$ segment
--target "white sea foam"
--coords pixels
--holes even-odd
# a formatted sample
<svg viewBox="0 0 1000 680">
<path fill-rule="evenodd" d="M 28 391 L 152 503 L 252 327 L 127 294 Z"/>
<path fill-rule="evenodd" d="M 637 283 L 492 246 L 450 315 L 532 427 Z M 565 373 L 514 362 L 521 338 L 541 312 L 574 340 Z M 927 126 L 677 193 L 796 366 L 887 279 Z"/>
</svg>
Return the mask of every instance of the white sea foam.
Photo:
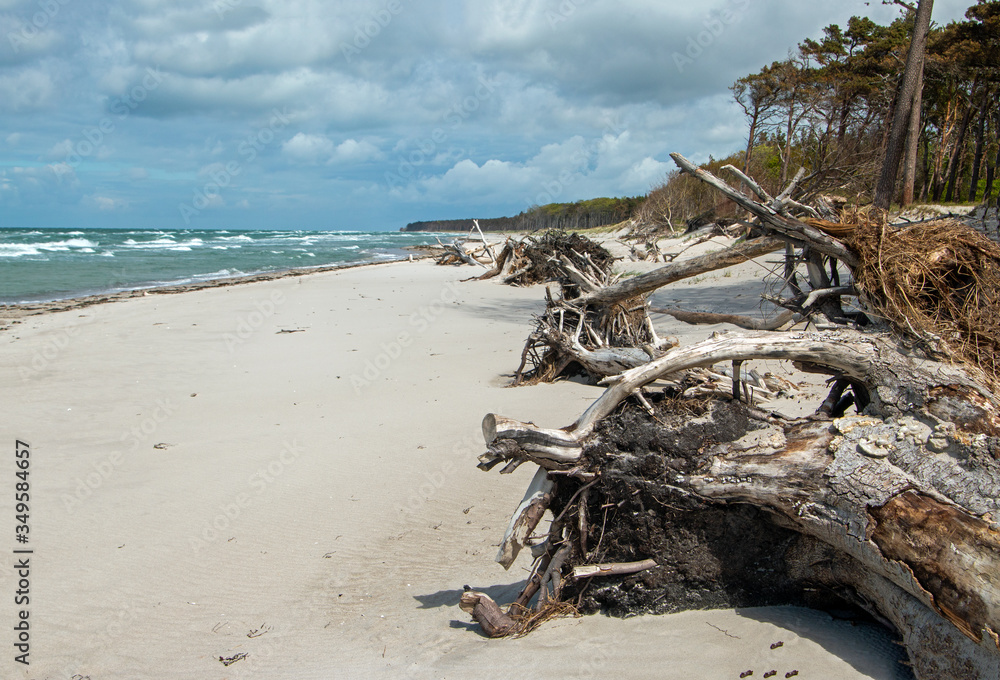
<svg viewBox="0 0 1000 680">
<path fill-rule="evenodd" d="M 41 251 L 29 244 L 0 244 L 0 257 L 17 257 L 35 255 L 40 255 Z"/>
<path fill-rule="evenodd" d="M 194 238 L 184 241 L 178 242 L 168 238 L 162 238 L 151 241 L 141 242 L 136 242 L 131 239 L 126 240 L 122 246 L 136 250 L 155 250 L 159 249 L 176 250 L 182 248 L 190 251 L 192 247 L 203 246 L 203 241 L 198 238 Z"/>
<path fill-rule="evenodd" d="M 36 244 L 35 245 L 43 250 L 56 251 L 65 251 L 74 248 L 92 248 L 99 245 L 86 239 L 69 239 L 67 240 Z"/>
</svg>

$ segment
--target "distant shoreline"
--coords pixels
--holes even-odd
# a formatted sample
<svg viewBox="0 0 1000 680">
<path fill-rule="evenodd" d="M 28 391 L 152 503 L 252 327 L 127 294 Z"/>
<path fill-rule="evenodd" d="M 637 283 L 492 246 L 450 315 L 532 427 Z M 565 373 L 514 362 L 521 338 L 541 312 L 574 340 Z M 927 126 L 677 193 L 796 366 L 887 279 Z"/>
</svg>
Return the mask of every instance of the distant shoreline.
<svg viewBox="0 0 1000 680">
<path fill-rule="evenodd" d="M 12 321 L 31 316 L 72 310 L 151 295 L 171 295 L 206 289 L 236 286 L 357 268 L 388 265 L 425 259 L 431 256 L 419 246 L 408 246 L 403 249 L 417 251 L 408 259 L 403 259 L 328 265 L 306 268 L 297 268 L 178 284 L 172 284 L 79 296 L 40 302 L 0 304 L 0 332 L 9 329 Z"/>
</svg>

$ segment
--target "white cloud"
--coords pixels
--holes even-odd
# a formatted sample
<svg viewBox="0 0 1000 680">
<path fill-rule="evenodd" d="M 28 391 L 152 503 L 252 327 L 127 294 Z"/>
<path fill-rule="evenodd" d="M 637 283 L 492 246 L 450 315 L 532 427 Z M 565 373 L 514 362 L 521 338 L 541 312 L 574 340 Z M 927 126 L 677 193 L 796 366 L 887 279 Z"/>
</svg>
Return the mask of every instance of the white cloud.
<svg viewBox="0 0 1000 680">
<path fill-rule="evenodd" d="M 96 195 L 88 196 L 88 202 L 98 209 L 100 211 L 106 211 L 104 212 L 119 210 L 127 207 L 127 203 L 124 200 L 105 196 Z"/>
<path fill-rule="evenodd" d="M 336 147 L 332 160 L 336 162 L 361 162 L 378 159 L 382 157 L 381 153 L 375 145 L 367 141 L 359 141 L 352 139 L 347 139 Z"/>
<path fill-rule="evenodd" d="M 73 142 L 69 139 L 65 139 L 52 145 L 40 158 L 40 160 L 47 161 L 65 161 L 73 152 Z"/>
<path fill-rule="evenodd" d="M 299 132 L 282 145 L 282 153 L 293 162 L 308 165 L 313 165 L 327 163 L 338 163 L 363 162 L 380 158 L 382 154 L 374 144 L 364 140 L 347 139 L 338 145 L 323 134 L 308 134 Z"/>
<path fill-rule="evenodd" d="M 56 88 L 51 71 L 38 67 L 17 69 L 13 72 L 0 73 L 0 111 L 20 113 L 41 110 L 47 108 L 55 99 Z"/>
<path fill-rule="evenodd" d="M 330 158 L 334 152 L 335 146 L 333 142 L 323 135 L 308 134 L 299 132 L 282 145 L 282 152 L 290 159 L 298 163 L 315 164 L 324 162 Z"/>
</svg>

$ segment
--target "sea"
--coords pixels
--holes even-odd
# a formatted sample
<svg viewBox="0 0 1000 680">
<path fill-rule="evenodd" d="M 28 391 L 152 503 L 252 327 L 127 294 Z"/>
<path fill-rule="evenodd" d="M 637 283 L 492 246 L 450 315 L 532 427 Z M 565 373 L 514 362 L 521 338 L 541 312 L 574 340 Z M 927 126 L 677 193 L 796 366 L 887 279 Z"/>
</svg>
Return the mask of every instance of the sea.
<svg viewBox="0 0 1000 680">
<path fill-rule="evenodd" d="M 43 302 L 90 295 L 149 288 L 295 269 L 343 266 L 408 258 L 405 247 L 435 243 L 435 235 L 426 233 L 282 230 L 203 230 L 101 229 L 32 229 L 0 228 L 0 304 Z"/>
</svg>

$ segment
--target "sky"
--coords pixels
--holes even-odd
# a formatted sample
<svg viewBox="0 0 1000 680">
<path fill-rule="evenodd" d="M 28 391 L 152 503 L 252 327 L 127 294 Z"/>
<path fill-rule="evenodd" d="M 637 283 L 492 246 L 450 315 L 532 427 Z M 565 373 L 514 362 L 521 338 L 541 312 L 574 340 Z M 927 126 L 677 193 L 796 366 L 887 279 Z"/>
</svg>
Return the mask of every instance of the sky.
<svg viewBox="0 0 1000 680">
<path fill-rule="evenodd" d="M 597 197 L 644 195 L 674 167 L 668 153 L 677 151 L 698 162 L 728 155 L 745 145 L 746 123 L 728 88 L 735 80 L 787 55 L 796 44 L 858 14 L 888 24 L 900 11 L 877 0 L 395 0 L 0 0 L 0 227 L 397 230 L 410 221 L 514 215 L 535 205 Z M 933 18 L 939 25 L 961 18 L 973 0 L 936 0 Z"/>
</svg>

